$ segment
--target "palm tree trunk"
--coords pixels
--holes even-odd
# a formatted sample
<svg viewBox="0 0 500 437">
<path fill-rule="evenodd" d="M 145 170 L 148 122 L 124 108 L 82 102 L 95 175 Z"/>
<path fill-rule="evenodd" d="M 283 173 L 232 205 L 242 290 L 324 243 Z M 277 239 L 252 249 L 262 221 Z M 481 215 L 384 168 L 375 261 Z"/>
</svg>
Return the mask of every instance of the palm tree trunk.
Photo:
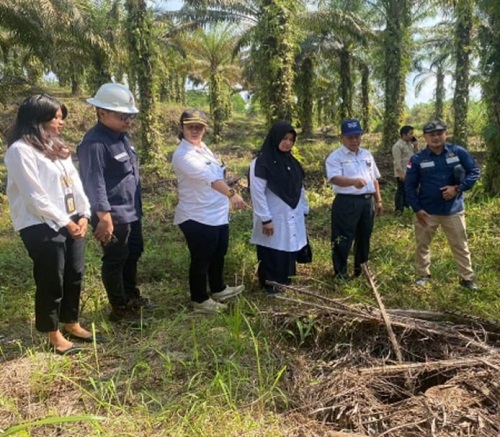
<svg viewBox="0 0 500 437">
<path fill-rule="evenodd" d="M 459 0 L 455 6 L 456 24 L 455 34 L 456 46 L 455 93 L 454 91 L 453 105 L 455 117 L 455 121 L 453 135 L 454 142 L 467 147 L 467 115 L 469 99 L 469 81 L 470 67 L 471 35 L 473 24 L 473 18 L 474 4 L 473 0 Z"/>
<path fill-rule="evenodd" d="M 302 62 L 300 66 L 300 71 L 297 79 L 298 95 L 298 105 L 300 117 L 300 124 L 302 128 L 302 135 L 309 138 L 313 132 L 313 101 L 314 67 L 313 62 L 310 56 L 307 56 Z"/>
<path fill-rule="evenodd" d="M 496 196 L 500 195 L 500 173 L 498 170 L 500 167 L 500 3 L 487 0 L 483 0 L 482 6 L 488 18 L 488 22 L 490 33 L 485 36 L 486 41 L 484 45 L 488 48 L 487 56 L 490 62 L 483 64 L 483 70 L 485 74 L 485 81 L 483 87 L 484 100 L 487 106 L 489 122 L 485 131 L 485 140 L 488 151 L 484 176 L 484 186 L 487 193 Z"/>
<path fill-rule="evenodd" d="M 339 51 L 340 69 L 340 88 L 339 93 L 341 98 L 340 111 L 340 115 L 342 119 L 353 117 L 352 102 L 352 86 L 353 88 L 352 79 L 351 56 L 349 49 L 345 46 Z"/>
<path fill-rule="evenodd" d="M 366 133 L 370 132 L 370 74 L 369 67 L 364 63 L 360 65 L 361 75 L 361 84 L 362 116 L 362 124 L 363 128 Z"/>
<path fill-rule="evenodd" d="M 146 4 L 145 0 L 126 0 L 126 5 L 128 13 L 128 34 L 130 54 L 131 72 L 135 76 L 137 85 L 139 90 L 139 98 L 141 113 L 140 117 L 141 123 L 141 144 L 142 158 L 147 165 L 151 166 L 153 171 L 159 170 L 160 160 L 158 133 L 155 127 L 156 123 L 156 105 L 154 93 L 153 62 L 152 35 L 152 20 Z"/>
<path fill-rule="evenodd" d="M 408 30 L 411 23 L 410 16 L 412 2 L 408 0 L 388 0 L 384 2 L 386 10 L 386 27 L 383 33 L 384 41 L 384 71 L 385 93 L 384 123 L 383 136 L 383 146 L 387 151 L 399 138 L 399 129 L 402 116 L 405 91 L 405 82 L 409 67 L 410 40 Z"/>
<path fill-rule="evenodd" d="M 445 74 L 442 68 L 439 68 L 436 77 L 436 89 L 435 118 L 439 120 L 443 120 L 444 110 L 445 88 Z"/>
</svg>

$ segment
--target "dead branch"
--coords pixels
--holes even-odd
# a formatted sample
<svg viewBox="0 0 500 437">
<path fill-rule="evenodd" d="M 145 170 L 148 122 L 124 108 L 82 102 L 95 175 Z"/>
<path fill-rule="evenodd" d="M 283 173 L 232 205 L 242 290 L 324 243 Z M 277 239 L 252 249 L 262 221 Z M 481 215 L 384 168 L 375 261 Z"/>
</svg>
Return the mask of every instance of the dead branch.
<svg viewBox="0 0 500 437">
<path fill-rule="evenodd" d="M 365 276 L 368 280 L 380 310 L 382 318 L 386 327 L 390 341 L 398 362 L 401 363 L 403 362 L 403 358 L 400 347 L 397 341 L 396 337 L 392 328 L 391 322 L 387 313 L 385 309 L 385 306 L 378 292 L 371 273 L 364 262 L 361 266 L 363 272 Z"/>
<path fill-rule="evenodd" d="M 442 369 L 447 369 L 478 366 L 485 365 L 497 369 L 499 368 L 491 363 L 484 357 L 471 357 L 473 358 L 444 360 L 420 363 L 411 363 L 365 368 L 356 370 L 360 375 L 370 375 L 393 374 L 413 370 L 430 371 Z M 490 360 L 493 358 L 489 356 Z"/>
</svg>

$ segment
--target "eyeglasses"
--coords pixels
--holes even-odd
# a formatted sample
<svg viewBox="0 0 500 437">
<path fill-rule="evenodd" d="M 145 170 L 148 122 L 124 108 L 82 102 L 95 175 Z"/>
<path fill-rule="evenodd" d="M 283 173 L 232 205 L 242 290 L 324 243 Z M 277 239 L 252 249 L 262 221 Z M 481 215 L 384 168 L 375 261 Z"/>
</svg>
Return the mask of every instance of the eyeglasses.
<svg viewBox="0 0 500 437">
<path fill-rule="evenodd" d="M 132 114 L 124 113 L 108 110 L 105 111 L 111 113 L 116 117 L 118 118 L 122 121 L 133 120 L 137 117 L 137 114 Z"/>
</svg>

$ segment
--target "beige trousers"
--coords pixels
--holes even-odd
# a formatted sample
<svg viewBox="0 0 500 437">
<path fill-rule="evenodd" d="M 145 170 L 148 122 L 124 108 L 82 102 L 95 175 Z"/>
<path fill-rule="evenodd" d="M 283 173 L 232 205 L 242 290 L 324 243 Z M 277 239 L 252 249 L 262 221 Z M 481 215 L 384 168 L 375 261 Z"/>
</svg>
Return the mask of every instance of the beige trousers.
<svg viewBox="0 0 500 437">
<path fill-rule="evenodd" d="M 464 211 L 451 215 L 431 215 L 427 222 L 427 226 L 422 226 L 415 218 L 416 254 L 416 268 L 418 277 L 430 276 L 430 270 L 431 260 L 430 253 L 430 244 L 438 227 L 441 225 L 443 231 L 446 237 L 458 268 L 460 277 L 465 280 L 472 280 L 473 276 L 472 264 L 467 242 L 466 227 Z"/>
</svg>

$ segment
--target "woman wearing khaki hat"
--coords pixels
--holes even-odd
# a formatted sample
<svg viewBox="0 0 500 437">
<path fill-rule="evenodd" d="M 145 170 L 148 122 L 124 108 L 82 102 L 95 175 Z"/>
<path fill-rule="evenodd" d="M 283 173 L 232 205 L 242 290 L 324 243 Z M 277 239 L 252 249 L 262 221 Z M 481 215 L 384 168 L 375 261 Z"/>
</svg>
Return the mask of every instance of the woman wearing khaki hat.
<svg viewBox="0 0 500 437">
<path fill-rule="evenodd" d="M 183 112 L 180 121 L 182 131 L 180 135 L 181 141 L 173 156 L 172 162 L 178 181 L 178 189 L 179 201 L 175 211 L 174 224 L 178 225 L 185 236 L 190 253 L 189 282 L 191 298 L 195 312 L 211 314 L 221 312 L 226 307 L 223 302 L 241 293 L 244 289 L 244 285 L 230 287 L 224 282 L 223 275 L 224 259 L 228 248 L 229 232 L 228 220 L 230 207 L 238 210 L 248 206 L 245 202 L 225 181 L 225 167 L 223 161 L 202 142 L 208 125 L 206 114 L 201 110 L 191 109 Z M 210 292 L 207 291 L 207 277 Z"/>
</svg>

